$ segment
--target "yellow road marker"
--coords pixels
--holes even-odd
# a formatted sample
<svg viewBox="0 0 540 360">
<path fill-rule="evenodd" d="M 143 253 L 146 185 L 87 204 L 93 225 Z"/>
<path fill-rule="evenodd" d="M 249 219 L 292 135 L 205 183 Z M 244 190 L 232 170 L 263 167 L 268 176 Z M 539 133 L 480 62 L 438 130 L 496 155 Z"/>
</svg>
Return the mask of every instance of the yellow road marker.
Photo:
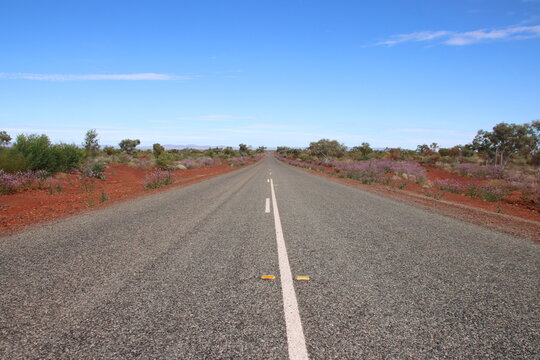
<svg viewBox="0 0 540 360">
<path fill-rule="evenodd" d="M 266 280 L 272 280 L 276 278 L 274 275 L 263 275 L 259 278 Z"/>
<path fill-rule="evenodd" d="M 296 275 L 295 280 L 304 281 L 309 281 L 310 279 L 310 277 L 308 276 L 297 276 Z"/>
</svg>

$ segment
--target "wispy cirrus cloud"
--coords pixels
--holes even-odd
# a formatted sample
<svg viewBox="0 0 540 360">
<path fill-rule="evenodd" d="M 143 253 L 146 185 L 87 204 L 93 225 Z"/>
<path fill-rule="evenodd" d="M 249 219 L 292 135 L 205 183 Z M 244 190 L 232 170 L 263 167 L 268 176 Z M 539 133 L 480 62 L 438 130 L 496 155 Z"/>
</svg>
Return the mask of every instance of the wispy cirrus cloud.
<svg viewBox="0 0 540 360">
<path fill-rule="evenodd" d="M 165 81 L 172 80 L 186 80 L 194 78 L 190 76 L 182 76 L 158 73 L 143 73 L 121 74 L 47 74 L 25 73 L 0 73 L 0 79 L 16 79 L 27 80 L 50 81 L 85 81 L 108 80 L 128 80 L 132 81 L 139 80 Z"/>
<path fill-rule="evenodd" d="M 496 29 L 482 29 L 466 32 L 444 31 L 425 31 L 394 35 L 388 40 L 377 43 L 376 45 L 380 45 L 393 46 L 401 43 L 412 42 L 437 42 L 448 45 L 460 46 L 473 44 L 481 42 L 500 40 L 516 40 L 536 38 L 540 38 L 540 25 L 525 26 L 521 25 L 517 25 L 504 28 Z"/>
</svg>

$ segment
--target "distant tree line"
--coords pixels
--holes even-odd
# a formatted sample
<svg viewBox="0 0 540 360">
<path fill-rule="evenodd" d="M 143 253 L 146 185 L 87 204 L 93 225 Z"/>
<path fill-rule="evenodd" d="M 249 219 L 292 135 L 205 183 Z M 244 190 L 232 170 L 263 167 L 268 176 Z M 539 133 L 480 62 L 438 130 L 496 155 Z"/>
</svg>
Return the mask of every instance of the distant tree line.
<svg viewBox="0 0 540 360">
<path fill-rule="evenodd" d="M 19 134 L 11 146 L 12 138 L 6 131 L 0 131 L 0 170 L 11 173 L 19 171 L 27 171 L 44 170 L 50 174 L 58 172 L 68 172 L 111 159 L 121 162 L 128 162 L 138 158 L 151 158 L 153 164 L 163 169 L 168 169 L 174 162 L 189 158 L 206 157 L 227 159 L 232 157 L 249 156 L 267 151 L 265 147 L 261 146 L 254 150 L 246 144 L 239 144 L 238 151 L 231 147 L 219 148 L 211 148 L 206 150 L 186 149 L 175 149 L 167 150 L 158 143 L 154 144 L 151 150 L 140 150 L 136 148 L 142 143 L 139 139 L 124 139 L 120 141 L 117 148 L 110 146 L 101 147 L 99 143 L 99 135 L 95 129 L 91 129 L 86 132 L 82 145 L 59 143 L 54 145 L 46 134 Z"/>
<path fill-rule="evenodd" d="M 284 156 L 303 160 L 318 159 L 324 161 L 344 157 L 357 160 L 364 160 L 383 157 L 398 160 L 416 160 L 424 162 L 433 162 L 443 159 L 454 161 L 459 158 L 466 158 L 477 156 L 483 159 L 486 164 L 504 167 L 511 159 L 537 166 L 540 165 L 540 119 L 526 124 L 514 124 L 500 123 L 494 126 L 492 131 L 480 130 L 470 144 L 459 145 L 449 148 L 442 148 L 436 143 L 418 145 L 416 150 L 410 150 L 398 148 L 387 148 L 383 150 L 373 150 L 368 142 L 364 142 L 359 146 L 355 146 L 349 149 L 343 144 L 336 140 L 324 139 L 315 142 L 311 142 L 307 148 L 294 148 L 283 146 L 278 147 L 276 152 Z"/>
</svg>

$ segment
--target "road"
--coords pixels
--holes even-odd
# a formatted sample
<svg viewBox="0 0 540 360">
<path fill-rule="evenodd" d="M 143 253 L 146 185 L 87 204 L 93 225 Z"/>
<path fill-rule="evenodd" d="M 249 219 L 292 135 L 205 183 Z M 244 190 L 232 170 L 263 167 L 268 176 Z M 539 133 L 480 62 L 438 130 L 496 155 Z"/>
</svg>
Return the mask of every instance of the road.
<svg viewBox="0 0 540 360">
<path fill-rule="evenodd" d="M 460 358 L 540 358 L 540 246 L 525 239 L 516 238 L 372 194 L 292 168 L 270 156 L 251 167 L 185 187 L 179 187 L 39 227 L 0 239 L 0 359 L 288 359 L 310 359 Z M 276 275 L 274 280 L 261 280 L 260 275 Z M 294 280 L 295 276 L 310 276 L 310 281 Z"/>
</svg>

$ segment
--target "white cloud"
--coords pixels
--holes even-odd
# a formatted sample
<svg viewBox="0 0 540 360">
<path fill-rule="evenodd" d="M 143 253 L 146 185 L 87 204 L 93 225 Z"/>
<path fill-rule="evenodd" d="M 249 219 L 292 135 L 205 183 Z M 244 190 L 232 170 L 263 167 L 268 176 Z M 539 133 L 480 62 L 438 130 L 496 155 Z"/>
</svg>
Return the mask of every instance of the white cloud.
<svg viewBox="0 0 540 360">
<path fill-rule="evenodd" d="M 391 46 L 399 43 L 408 42 L 416 42 L 432 40 L 447 36 L 451 33 L 447 31 L 424 31 L 420 32 L 416 32 L 407 34 L 401 34 L 393 36 L 393 39 L 381 42 L 376 45 L 386 45 Z"/>
<path fill-rule="evenodd" d="M 457 46 L 468 45 L 481 42 L 500 40 L 515 40 L 536 38 L 540 37 L 540 25 L 526 26 L 518 25 L 497 29 L 482 29 L 466 32 L 442 31 L 426 31 L 395 35 L 392 39 L 380 42 L 376 45 L 381 45 L 392 46 L 400 43 L 411 42 L 419 42 L 438 41 L 444 44 Z"/>
<path fill-rule="evenodd" d="M 479 30 L 456 34 L 445 41 L 446 44 L 453 45 L 466 45 L 487 40 L 496 40 L 505 39 L 512 40 L 532 38 L 540 37 L 540 24 L 535 26 L 522 26 L 510 27 L 505 29 Z"/>
<path fill-rule="evenodd" d="M 99 80 L 157 80 L 161 81 L 168 80 L 186 80 L 191 79 L 191 77 L 156 73 L 144 73 L 122 74 L 46 74 L 24 73 L 0 73 L 0 79 L 17 79 L 30 80 L 53 81 L 76 81 Z"/>
</svg>

